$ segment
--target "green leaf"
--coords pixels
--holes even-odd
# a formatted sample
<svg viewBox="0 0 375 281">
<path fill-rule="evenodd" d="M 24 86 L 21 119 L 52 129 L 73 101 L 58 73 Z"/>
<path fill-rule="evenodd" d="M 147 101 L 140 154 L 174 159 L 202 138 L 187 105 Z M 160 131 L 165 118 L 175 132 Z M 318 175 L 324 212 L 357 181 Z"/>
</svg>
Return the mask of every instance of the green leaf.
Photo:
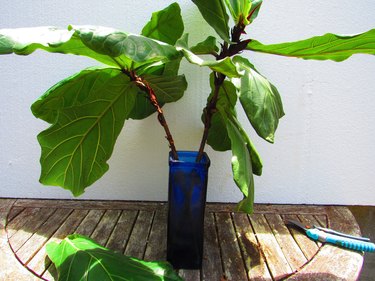
<svg viewBox="0 0 375 281">
<path fill-rule="evenodd" d="M 251 23 L 258 15 L 260 8 L 262 4 L 263 0 L 251 0 L 251 8 L 247 17 L 248 22 Z"/>
<path fill-rule="evenodd" d="M 254 195 L 254 182 L 252 170 L 253 170 L 252 165 L 251 156 L 248 147 L 247 140 L 243 138 L 243 134 L 239 128 L 239 124 L 235 118 L 222 110 L 220 110 L 221 115 L 225 118 L 227 129 L 228 135 L 231 141 L 232 157 L 232 166 L 233 178 L 236 184 L 244 195 L 245 200 L 241 201 L 242 204 L 238 205 L 239 210 L 244 212 L 251 213 L 253 209 Z"/>
<path fill-rule="evenodd" d="M 278 126 L 279 120 L 284 114 L 283 108 L 280 96 L 276 88 L 264 77 L 254 70 L 252 64 L 247 59 L 237 56 L 233 59 L 245 72 L 241 78 L 240 99 L 241 104 L 249 120 L 259 136 L 272 143 L 274 142 L 274 135 Z"/>
<path fill-rule="evenodd" d="M 59 112 L 62 108 L 82 104 L 86 98 L 90 95 L 92 89 L 96 84 L 92 81 L 97 81 L 105 77 L 110 77 L 115 76 L 120 73 L 118 69 L 94 67 L 92 68 L 85 69 L 59 82 L 46 91 L 41 97 L 32 104 L 31 109 L 34 115 L 35 116 L 51 124 L 55 122 Z"/>
<path fill-rule="evenodd" d="M 231 149 L 231 143 L 227 130 L 226 123 L 222 115 L 218 112 L 214 113 L 211 119 L 211 125 L 209 131 L 207 140 L 207 144 L 211 146 L 215 151 L 226 151 Z"/>
<path fill-rule="evenodd" d="M 230 42 L 229 33 L 229 29 L 228 22 L 229 18 L 226 12 L 225 6 L 222 0 L 213 0 L 209 1 L 205 0 L 191 0 L 195 3 L 203 17 L 210 26 L 213 27 L 217 34 L 225 41 L 229 43 Z"/>
<path fill-rule="evenodd" d="M 231 149 L 231 143 L 228 134 L 224 117 L 223 117 L 218 110 L 217 112 L 213 114 L 211 121 L 211 126 L 209 130 L 207 142 L 214 150 L 219 151 L 225 151 Z M 219 90 L 217 103 L 216 104 L 217 109 L 227 112 L 230 112 L 234 117 L 236 114 L 235 107 L 237 100 L 236 87 L 229 81 L 224 81 L 222 85 Z M 208 103 L 212 98 L 215 92 L 214 77 L 214 73 L 211 73 L 210 78 L 211 93 L 208 99 Z"/>
<path fill-rule="evenodd" d="M 132 69 L 155 62 L 166 62 L 177 59 L 180 55 L 178 51 L 172 46 L 142 36 L 132 35 L 110 28 L 90 26 L 69 26 L 68 29 L 61 29 L 54 27 L 21 28 L 19 29 L 4 29 L 0 30 L 0 54 L 7 54 L 14 53 L 20 55 L 28 55 L 32 53 L 37 49 L 41 49 L 49 52 L 80 55 L 92 58 L 102 63 L 109 65 L 123 68 Z"/>
<path fill-rule="evenodd" d="M 168 281 L 183 281 L 174 271 L 171 265 L 166 262 L 148 262 L 114 252 L 97 244 L 94 240 L 78 234 L 74 234 L 67 237 L 59 243 L 51 242 L 47 244 L 46 249 L 48 256 L 54 264 L 58 273 L 58 281 L 73 281 L 81 280 L 94 281 L 114 281 L 127 280 L 150 281 L 154 280 L 157 281 L 163 280 Z"/>
<path fill-rule="evenodd" d="M 248 16 L 250 11 L 251 5 L 251 1 L 249 0 L 225 0 L 225 3 L 229 10 L 236 25 L 241 22 L 246 25 L 248 24 L 247 16 Z"/>
<path fill-rule="evenodd" d="M 143 77 L 150 85 L 154 91 L 160 106 L 162 106 L 166 103 L 174 102 L 178 100 L 183 96 L 184 92 L 187 88 L 187 83 L 184 75 L 174 76 L 161 76 L 149 75 L 145 74 Z M 133 119 L 143 119 L 147 117 L 156 111 L 155 107 L 151 103 L 146 93 L 141 93 L 137 95 L 134 107 L 129 117 Z"/>
<path fill-rule="evenodd" d="M 193 53 L 197 55 L 210 54 L 216 54 L 219 50 L 219 48 L 217 46 L 216 38 L 211 36 L 208 36 L 205 40 L 190 48 L 190 49 Z"/>
<path fill-rule="evenodd" d="M 71 191 L 75 197 L 82 194 L 85 188 L 101 177 L 108 169 L 107 161 L 111 155 L 117 138 L 126 120 L 134 107 L 136 96 L 139 90 L 119 69 L 103 69 L 102 71 L 82 72 L 83 79 L 78 75 L 60 83 L 47 92 L 33 107 L 34 114 L 52 122 L 52 113 L 57 111 L 57 117 L 52 126 L 38 135 L 38 140 L 42 148 L 41 162 L 42 170 L 40 182 L 47 185 L 60 186 Z"/>
<path fill-rule="evenodd" d="M 235 65 L 230 57 L 227 57 L 221 60 L 216 61 L 210 61 L 204 60 L 199 57 L 190 51 L 187 43 L 188 39 L 188 34 L 186 34 L 177 42 L 176 46 L 177 50 L 181 51 L 186 59 L 191 63 L 200 66 L 205 66 L 209 67 L 213 71 L 219 72 L 229 77 L 241 77 L 241 72 L 239 68 Z"/>
<path fill-rule="evenodd" d="M 174 45 L 178 39 L 183 35 L 184 26 L 181 15 L 181 11 L 180 7 L 177 3 L 173 3 L 162 10 L 153 13 L 150 21 L 146 24 L 142 30 L 142 35 L 147 37 L 162 41 L 171 45 Z"/>
<path fill-rule="evenodd" d="M 330 33 L 320 36 L 313 37 L 308 39 L 293 42 L 265 45 L 253 39 L 247 46 L 248 50 L 284 56 L 318 60 L 331 60 L 339 62 L 344 60 L 355 54 L 375 54 L 375 28 L 364 33 L 353 35 L 337 35 Z"/>
<path fill-rule="evenodd" d="M 187 82 L 184 75 L 172 76 L 161 76 L 149 75 L 145 74 L 143 78 L 149 83 L 151 87 L 154 91 L 159 101 L 167 103 L 174 102 L 178 100 L 182 97 L 184 93 L 187 88 Z"/>
</svg>

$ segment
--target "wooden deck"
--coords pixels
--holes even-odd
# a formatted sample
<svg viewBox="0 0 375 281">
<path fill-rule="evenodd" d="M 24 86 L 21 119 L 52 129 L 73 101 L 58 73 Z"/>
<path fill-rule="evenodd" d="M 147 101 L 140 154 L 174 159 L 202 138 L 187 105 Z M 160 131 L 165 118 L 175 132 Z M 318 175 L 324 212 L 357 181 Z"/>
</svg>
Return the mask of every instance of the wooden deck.
<svg viewBox="0 0 375 281">
<path fill-rule="evenodd" d="M 360 234 L 358 226 L 349 210 L 345 207 L 276 205 L 256 205 L 254 214 L 250 216 L 231 212 L 234 205 L 228 204 L 208 204 L 206 209 L 205 228 L 204 259 L 202 270 L 180 270 L 179 274 L 187 280 L 231 280 L 235 281 L 258 280 L 357 280 L 363 261 L 363 254 L 311 241 L 303 234 L 286 226 L 283 219 L 292 218 L 307 223 L 331 227 L 337 230 L 356 235 Z M 5 231 L 1 228 L 0 260 L 6 259 L 0 269 L 0 280 L 53 280 L 55 271 L 45 253 L 44 246 L 50 241 L 59 241 L 69 234 L 78 233 L 89 236 L 108 248 L 132 256 L 148 260 L 164 260 L 166 256 L 166 203 L 127 202 L 119 201 L 76 201 L 0 199 L 0 226 L 6 224 Z M 3 221 L 7 213 L 7 222 Z"/>
</svg>

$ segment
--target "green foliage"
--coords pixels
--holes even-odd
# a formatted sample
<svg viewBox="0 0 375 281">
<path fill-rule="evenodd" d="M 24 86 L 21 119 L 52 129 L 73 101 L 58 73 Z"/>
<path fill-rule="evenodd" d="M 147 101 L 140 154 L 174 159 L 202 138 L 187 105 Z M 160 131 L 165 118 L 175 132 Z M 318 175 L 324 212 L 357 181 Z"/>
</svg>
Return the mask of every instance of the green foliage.
<svg viewBox="0 0 375 281">
<path fill-rule="evenodd" d="M 238 55 L 243 51 L 248 50 L 286 56 L 320 60 L 329 59 L 336 61 L 342 61 L 356 53 L 375 54 L 375 30 L 352 36 L 344 36 L 328 34 L 296 42 L 264 45 L 255 40 L 242 40 L 242 35 L 246 33 L 245 29 L 258 15 L 263 0 L 245 0 L 193 1 L 198 7 L 203 17 L 223 40 L 220 51 L 214 49 L 218 43 L 214 38 L 210 37 L 190 49 L 185 44 L 182 50 L 186 59 L 191 63 L 201 66 L 208 66 L 214 73 L 211 78 L 211 91 L 204 114 L 203 123 L 210 128 L 208 135 L 207 142 L 212 148 L 219 151 L 232 150 L 232 167 L 234 180 L 245 197 L 238 205 L 238 210 L 246 212 L 252 212 L 254 193 L 254 187 L 253 174 L 262 175 L 262 162 L 254 146 L 242 128 L 237 119 L 235 109 L 237 99 L 232 99 L 230 105 L 224 97 L 233 96 L 233 92 L 237 94 L 239 100 L 251 124 L 259 136 L 269 142 L 273 143 L 280 118 L 284 115 L 283 107 L 280 95 L 275 86 L 256 70 L 249 60 Z M 220 66 L 210 62 L 204 61 L 195 55 L 201 54 L 213 54 L 218 62 L 226 62 Z M 229 41 L 227 37 L 228 31 L 228 17 L 223 2 L 227 8 L 235 24 L 231 31 Z M 228 88 L 228 78 L 237 88 Z M 219 88 L 215 97 L 214 87 Z M 216 111 L 211 109 L 214 103 Z M 212 77 L 218 77 L 214 82 Z M 211 119 L 205 116 L 211 114 Z M 211 120 L 211 125 L 206 121 Z"/>
<path fill-rule="evenodd" d="M 202 119 L 208 134 L 202 138 L 203 147 L 206 141 L 214 149 L 220 151 L 232 150 L 232 163 L 233 179 L 245 197 L 238 205 L 238 210 L 252 212 L 254 196 L 254 175 L 262 175 L 262 162 L 253 144 L 237 119 L 236 105 L 239 101 L 249 121 L 259 136 L 273 144 L 279 120 L 284 114 L 281 98 L 275 86 L 256 70 L 249 60 L 238 55 L 245 51 L 253 51 L 306 59 L 342 61 L 354 54 L 375 54 L 375 29 L 356 35 L 342 35 L 328 34 L 294 42 L 265 45 L 256 40 L 244 39 L 245 29 L 258 15 L 263 0 L 192 0 L 209 26 L 213 28 L 222 41 L 211 35 L 189 49 L 188 34 L 183 35 L 184 26 L 179 5 L 175 2 L 162 10 L 154 13 L 139 35 L 130 34 L 116 29 L 93 26 L 70 26 L 66 29 L 47 27 L 0 30 L 0 54 L 28 55 L 39 49 L 49 52 L 87 56 L 107 66 L 86 69 L 61 81 L 51 88 L 31 106 L 34 114 L 52 125 L 38 136 L 42 149 L 41 163 L 42 167 L 41 182 L 50 185 L 59 185 L 72 191 L 74 195 L 81 195 L 84 189 L 102 176 L 108 169 L 107 162 L 111 155 L 118 135 L 127 119 L 142 119 L 156 112 L 155 99 L 160 106 L 180 99 L 187 87 L 185 76 L 178 74 L 180 63 L 183 57 L 192 64 L 209 68 L 213 73 L 210 79 L 211 90 Z M 232 18 L 235 25 L 230 29 L 228 13 Z M 198 55 L 212 55 L 213 59 L 203 59 Z M 151 100 L 149 88 L 155 96 Z"/>
<path fill-rule="evenodd" d="M 171 5 L 160 11 L 153 13 L 151 19 L 144 27 L 141 34 L 144 36 L 158 40 L 166 43 L 172 45 L 174 45 L 178 39 L 182 36 L 184 28 L 183 22 L 181 16 L 181 11 L 179 5 L 176 3 L 171 4 Z"/>
<path fill-rule="evenodd" d="M 58 114 L 51 127 L 38 135 L 38 140 L 42 148 L 41 162 L 42 170 L 40 180 L 43 184 L 63 187 L 70 190 L 74 196 L 79 196 L 84 192 L 84 188 L 90 185 L 102 176 L 108 169 L 107 161 L 111 155 L 117 138 L 126 120 L 133 109 L 138 88 L 119 69 L 103 69 L 99 72 L 93 71 L 92 75 L 84 75 L 84 87 L 81 87 L 82 83 L 79 75 L 74 79 L 68 79 L 67 83 L 62 83 L 43 98 L 44 105 L 51 104 L 51 109 L 45 106 L 39 107 L 45 110 L 57 110 Z M 34 115 L 38 116 L 38 111 L 34 111 Z"/>
<path fill-rule="evenodd" d="M 274 135 L 278 125 L 280 118 L 284 116 L 283 108 L 280 96 L 276 88 L 268 80 L 253 69 L 253 65 L 246 59 L 239 56 L 235 56 L 234 60 L 244 72 L 243 76 L 240 79 L 239 95 L 242 106 L 250 122 L 260 137 L 272 143 L 274 142 Z"/>
<path fill-rule="evenodd" d="M 77 234 L 73 234 L 68 236 L 58 244 L 54 242 L 47 244 L 46 249 L 48 256 L 54 264 L 57 270 L 59 281 L 75 281 L 79 280 L 96 281 L 136 280 L 141 281 L 183 281 L 167 262 L 148 262 L 114 252 L 106 248 L 101 246 L 91 239 Z"/>
<path fill-rule="evenodd" d="M 249 23 L 247 19 L 248 16 L 250 11 L 251 6 L 251 2 L 248 0 L 225 0 L 225 3 L 230 12 L 235 23 L 236 24 L 243 23 L 247 25 Z"/>
<path fill-rule="evenodd" d="M 216 38 L 212 36 L 210 36 L 205 39 L 205 40 L 190 48 L 190 51 L 197 55 L 210 54 L 216 54 L 219 50 L 219 48 L 217 46 Z"/>
<path fill-rule="evenodd" d="M 228 22 L 229 18 L 227 14 L 223 0 L 213 0 L 209 1 L 205 0 L 191 0 L 195 3 L 203 17 L 206 21 L 216 32 L 225 42 L 230 42 L 229 33 L 229 29 Z"/>
<path fill-rule="evenodd" d="M 253 51 L 298 58 L 320 60 L 331 60 L 339 62 L 345 60 L 354 54 L 368 54 L 375 55 L 375 28 L 368 31 L 360 34 L 352 35 L 337 35 L 330 33 L 320 36 L 313 37 L 308 39 L 293 42 L 265 45 L 253 39 L 247 46 L 247 49 Z"/>
</svg>

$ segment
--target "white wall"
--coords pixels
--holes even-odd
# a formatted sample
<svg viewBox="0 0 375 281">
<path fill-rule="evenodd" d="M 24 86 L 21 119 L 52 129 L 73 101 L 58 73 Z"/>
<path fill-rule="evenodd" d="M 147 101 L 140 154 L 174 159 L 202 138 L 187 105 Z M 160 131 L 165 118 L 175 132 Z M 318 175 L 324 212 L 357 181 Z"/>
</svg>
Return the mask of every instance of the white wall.
<svg viewBox="0 0 375 281">
<path fill-rule="evenodd" d="M 281 121 L 274 146 L 259 139 L 250 126 L 246 126 L 264 161 L 264 172 L 262 177 L 256 179 L 256 202 L 279 203 L 375 204 L 374 182 L 375 152 L 375 95 L 375 57 L 359 55 L 341 63 L 308 61 L 250 53 L 251 59 L 262 73 L 277 86 L 283 98 L 286 115 Z M 57 187 L 46 187 L 38 184 L 40 151 L 36 138 L 37 133 L 46 127 L 45 123 L 34 118 L 29 109 L 32 102 L 53 84 L 85 67 L 95 65 L 95 61 L 85 58 L 37 52 L 30 57 L 0 56 L 0 197 L 72 198 L 69 192 Z M 110 164 L 110 171 L 80 198 L 140 200 L 167 200 L 167 156 L 168 150 L 161 128 L 153 116 L 143 121 L 128 121 L 120 137 Z M 269 0 L 264 2 L 260 15 L 248 31 L 248 35 L 265 43 L 273 43 L 297 40 L 330 32 L 342 34 L 363 32 L 375 27 L 375 0 L 337 0 L 323 1 L 293 0 L 285 1 Z M 71 23 L 110 26 L 134 33 L 138 33 L 153 11 L 163 8 L 172 1 L 167 0 L 151 1 L 142 0 L 44 1 L 40 0 L 26 1 L 17 0 L 0 6 L 0 28 L 4 28 L 49 25 L 64 27 Z M 183 63 L 182 70 L 187 76 L 189 88 L 185 96 L 179 103 L 165 106 L 165 112 L 179 149 L 197 149 L 202 128 L 199 117 L 208 92 L 207 71 Z M 237 201 L 242 197 L 231 180 L 230 153 L 217 153 L 208 149 L 211 161 L 208 197 L 209 201 Z M 202 40 L 213 31 L 204 24 L 196 8 L 189 0 L 179 0 L 192 44 Z M 242 121 L 248 125 L 247 119 L 241 114 Z"/>
</svg>

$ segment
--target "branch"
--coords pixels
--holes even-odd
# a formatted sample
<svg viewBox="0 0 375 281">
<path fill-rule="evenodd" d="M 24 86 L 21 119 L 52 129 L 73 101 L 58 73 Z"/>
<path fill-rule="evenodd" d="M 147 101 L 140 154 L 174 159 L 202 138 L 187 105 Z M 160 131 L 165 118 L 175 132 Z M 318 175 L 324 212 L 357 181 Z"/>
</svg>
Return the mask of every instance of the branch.
<svg viewBox="0 0 375 281">
<path fill-rule="evenodd" d="M 151 103 L 156 109 L 158 115 L 157 117 L 159 122 L 162 126 L 163 127 L 166 134 L 166 139 L 167 139 L 172 153 L 172 157 L 174 160 L 178 160 L 178 156 L 177 152 L 172 135 L 171 134 L 162 109 L 158 101 L 154 91 L 150 85 L 146 80 L 139 76 L 133 71 L 128 71 L 124 69 L 123 68 L 122 72 L 129 76 L 141 90 L 145 91 L 148 95 L 149 99 Z"/>
</svg>

